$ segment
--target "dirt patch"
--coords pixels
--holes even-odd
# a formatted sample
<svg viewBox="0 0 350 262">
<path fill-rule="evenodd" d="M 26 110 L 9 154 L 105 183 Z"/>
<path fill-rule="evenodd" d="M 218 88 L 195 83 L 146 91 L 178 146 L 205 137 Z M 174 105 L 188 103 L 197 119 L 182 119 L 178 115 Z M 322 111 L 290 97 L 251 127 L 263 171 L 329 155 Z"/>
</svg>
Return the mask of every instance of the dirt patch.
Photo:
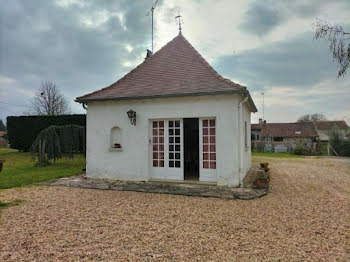
<svg viewBox="0 0 350 262">
<path fill-rule="evenodd" d="M 241 260 L 273 260 L 294 261 L 321 260 L 325 261 L 344 260 L 349 243 L 350 195 L 350 169 L 346 166 L 320 159 L 264 159 L 258 160 L 269 161 L 271 168 L 270 194 L 262 198 L 249 201 L 234 201 L 218 199 L 144 193 L 97 190 L 60 187 L 31 187 L 1 191 L 0 201 L 7 202 L 17 199 L 25 200 L 18 206 L 2 209 L 0 221 L 0 261 L 37 260 L 41 261 L 54 260 L 115 260 L 188 260 Z"/>
</svg>

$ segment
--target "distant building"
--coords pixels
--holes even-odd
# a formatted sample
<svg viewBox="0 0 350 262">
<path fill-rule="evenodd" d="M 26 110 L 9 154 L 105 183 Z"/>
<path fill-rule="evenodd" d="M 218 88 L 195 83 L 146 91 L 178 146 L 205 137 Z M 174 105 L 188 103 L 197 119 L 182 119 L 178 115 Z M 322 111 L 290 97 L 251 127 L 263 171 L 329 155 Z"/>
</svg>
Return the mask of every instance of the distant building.
<svg viewBox="0 0 350 262">
<path fill-rule="evenodd" d="M 254 141 L 260 141 L 261 139 L 261 130 L 263 126 L 264 122 L 266 123 L 266 121 L 261 120 L 263 119 L 259 119 L 259 124 L 251 124 L 251 140 Z"/>
<path fill-rule="evenodd" d="M 314 124 L 318 133 L 319 139 L 319 141 L 323 141 L 328 142 L 329 138 L 329 134 L 335 129 L 337 129 L 340 131 L 344 138 L 348 137 L 349 135 L 349 127 L 346 123 L 345 121 L 314 121 Z"/>
<path fill-rule="evenodd" d="M 259 120 L 259 124 L 252 124 L 251 127 L 252 141 L 253 147 L 259 145 L 261 149 L 259 150 L 270 151 L 274 152 L 279 150 L 285 152 L 294 150 L 297 145 L 302 146 L 306 148 L 312 149 L 318 137 L 318 134 L 314 124 L 312 122 L 292 123 L 266 123 L 266 121 Z M 255 142 L 261 142 L 259 143 L 254 143 Z"/>
</svg>

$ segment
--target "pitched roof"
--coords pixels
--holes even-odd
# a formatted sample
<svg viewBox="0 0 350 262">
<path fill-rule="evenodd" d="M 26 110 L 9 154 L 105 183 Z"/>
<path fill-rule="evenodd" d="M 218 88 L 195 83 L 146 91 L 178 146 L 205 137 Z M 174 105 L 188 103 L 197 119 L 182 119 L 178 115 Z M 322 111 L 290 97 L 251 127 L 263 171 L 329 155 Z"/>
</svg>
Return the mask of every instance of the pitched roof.
<svg viewBox="0 0 350 262">
<path fill-rule="evenodd" d="M 288 137 L 292 138 L 301 137 L 306 138 L 313 137 L 317 137 L 318 135 L 317 131 L 313 123 L 311 122 L 305 122 L 301 123 L 270 123 L 264 124 L 262 129 L 261 132 L 261 137 Z"/>
<path fill-rule="evenodd" d="M 7 131 L 0 131 L 0 137 L 2 137 L 7 134 Z"/>
<path fill-rule="evenodd" d="M 103 100 L 109 100 L 164 97 L 198 95 L 236 93 L 240 93 L 248 96 L 248 100 L 254 112 L 258 111 L 246 87 L 242 86 L 224 78 L 216 72 L 196 50 L 191 45 L 181 33 L 157 52 L 116 82 L 107 87 L 85 95 L 76 98 L 76 102 L 85 103 L 90 101 Z"/>
<path fill-rule="evenodd" d="M 345 121 L 314 121 L 315 125 L 318 130 L 331 130 L 335 127 L 338 127 L 340 129 L 347 129 L 349 128 L 346 123 Z"/>
</svg>

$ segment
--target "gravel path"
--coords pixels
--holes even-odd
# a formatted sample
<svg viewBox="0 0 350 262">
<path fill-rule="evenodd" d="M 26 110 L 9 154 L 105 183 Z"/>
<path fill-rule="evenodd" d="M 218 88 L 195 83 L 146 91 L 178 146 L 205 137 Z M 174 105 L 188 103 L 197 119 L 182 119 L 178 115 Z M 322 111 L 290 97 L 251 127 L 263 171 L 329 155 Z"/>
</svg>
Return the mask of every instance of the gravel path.
<svg viewBox="0 0 350 262">
<path fill-rule="evenodd" d="M 272 168 L 271 192 L 265 197 L 251 201 L 229 200 L 143 193 L 84 189 L 60 187 L 30 187 L 0 191 L 0 200 L 7 201 L 18 199 L 25 200 L 18 206 L 0 210 L 0 261 L 38 260 L 93 261 L 103 260 L 124 261 L 150 260 L 165 261 L 170 260 L 183 261 L 205 260 L 224 261 L 232 260 L 247 261 L 316 261 L 344 261 L 350 240 L 350 168 L 344 165 L 321 159 L 265 159 L 260 160 L 268 161 Z"/>
</svg>

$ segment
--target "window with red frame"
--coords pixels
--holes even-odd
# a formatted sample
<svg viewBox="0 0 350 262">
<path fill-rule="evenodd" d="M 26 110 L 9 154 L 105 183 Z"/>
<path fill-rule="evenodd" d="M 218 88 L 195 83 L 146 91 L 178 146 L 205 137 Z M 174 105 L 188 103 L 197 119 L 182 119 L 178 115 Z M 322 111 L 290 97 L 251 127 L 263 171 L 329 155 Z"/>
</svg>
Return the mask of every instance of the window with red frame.
<svg viewBox="0 0 350 262">
<path fill-rule="evenodd" d="M 203 160 L 202 164 L 204 169 L 216 169 L 216 123 L 215 119 L 204 119 L 206 120 L 202 120 L 202 129 L 203 149 Z"/>
</svg>

